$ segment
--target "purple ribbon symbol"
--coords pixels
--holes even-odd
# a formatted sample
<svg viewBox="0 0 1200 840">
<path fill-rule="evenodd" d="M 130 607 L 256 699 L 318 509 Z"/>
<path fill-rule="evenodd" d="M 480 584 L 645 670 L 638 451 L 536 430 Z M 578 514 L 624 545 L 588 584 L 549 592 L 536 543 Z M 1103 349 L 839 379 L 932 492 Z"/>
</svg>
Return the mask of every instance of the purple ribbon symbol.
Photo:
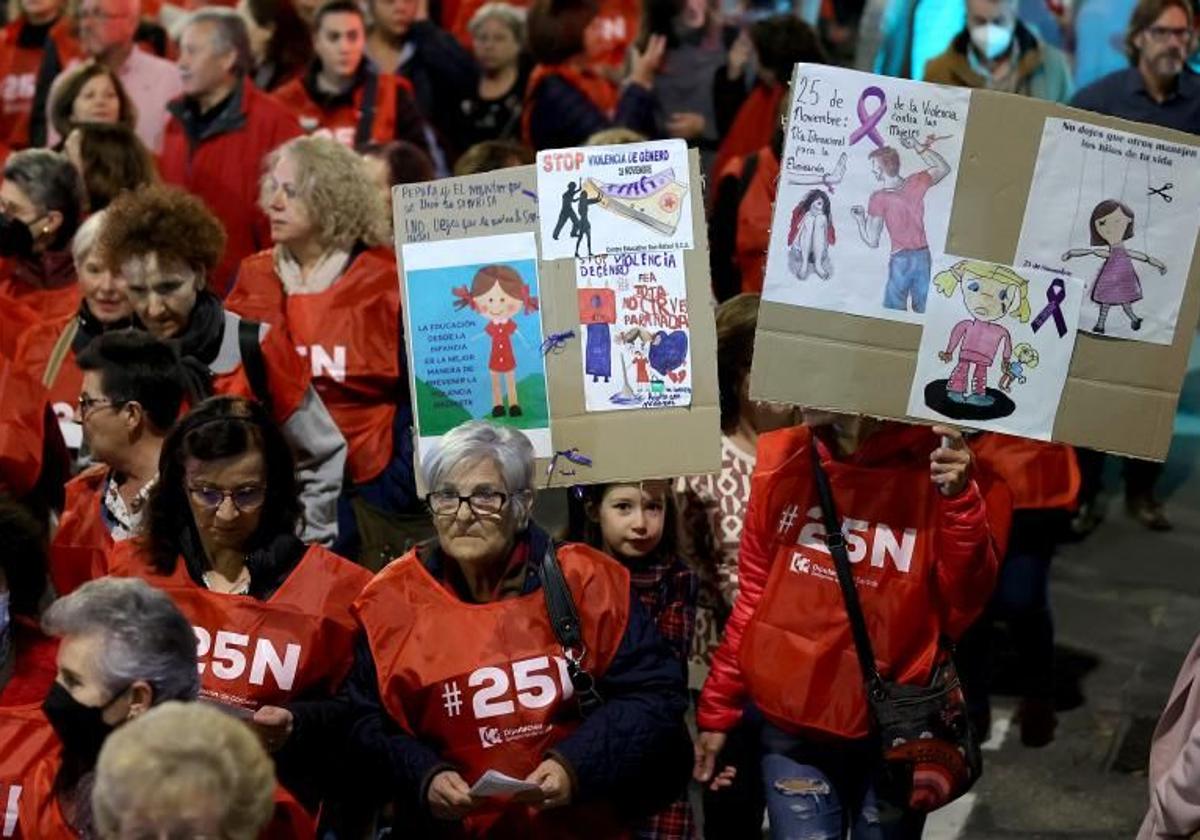
<svg viewBox="0 0 1200 840">
<path fill-rule="evenodd" d="M 1065 300 L 1066 294 L 1064 282 L 1061 278 L 1056 278 L 1047 290 L 1046 295 L 1048 303 L 1035 318 L 1031 326 L 1032 331 L 1036 333 L 1049 317 L 1053 316 L 1056 329 L 1060 338 L 1067 334 L 1067 326 L 1061 310 L 1061 305 Z"/>
<path fill-rule="evenodd" d="M 883 138 L 875 128 L 887 112 L 886 95 L 882 89 L 876 86 L 870 86 L 864 89 L 857 104 L 856 112 L 861 125 L 851 133 L 849 140 L 850 145 L 854 145 L 866 135 L 878 147 L 882 147 L 886 144 Z M 874 97 L 878 103 L 878 107 L 868 114 L 866 110 L 866 102 L 869 97 Z"/>
</svg>

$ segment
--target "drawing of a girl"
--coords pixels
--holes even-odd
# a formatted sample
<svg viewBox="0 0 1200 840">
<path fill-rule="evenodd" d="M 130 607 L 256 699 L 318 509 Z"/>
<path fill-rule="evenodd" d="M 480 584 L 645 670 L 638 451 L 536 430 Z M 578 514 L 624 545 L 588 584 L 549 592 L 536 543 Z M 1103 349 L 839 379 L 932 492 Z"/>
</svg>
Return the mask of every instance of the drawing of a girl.
<svg viewBox="0 0 1200 840">
<path fill-rule="evenodd" d="M 1034 369 L 1038 366 L 1040 359 L 1038 352 L 1032 345 L 1022 342 L 1014 347 L 1012 360 L 1005 366 L 998 386 L 1006 392 L 1011 392 L 1012 383 L 1026 384 L 1027 380 L 1026 371 Z"/>
<path fill-rule="evenodd" d="M 1091 245 L 1099 247 L 1070 249 L 1063 256 L 1064 261 L 1081 256 L 1095 256 L 1104 260 L 1090 292 L 1091 300 L 1099 305 L 1099 316 L 1093 332 L 1104 334 L 1109 311 L 1112 305 L 1119 305 L 1129 319 L 1134 332 L 1140 329 L 1143 320 L 1133 311 L 1132 304 L 1143 298 L 1141 284 L 1132 260 L 1145 262 L 1158 269 L 1161 274 L 1166 272 L 1166 265 L 1160 260 L 1142 252 L 1126 248 L 1124 243 L 1134 235 L 1134 213 L 1126 204 L 1115 200 L 1107 199 L 1098 203 L 1091 214 L 1089 229 Z"/>
<path fill-rule="evenodd" d="M 1008 315 L 1026 324 L 1029 320 L 1028 281 L 1007 267 L 964 259 L 934 278 L 936 289 L 946 297 L 951 297 L 957 287 L 961 287 L 964 304 L 971 318 L 957 323 L 952 329 L 946 349 L 938 354 L 942 362 L 950 362 L 958 350 L 957 362 L 947 382 L 947 397 L 953 402 L 984 407 L 994 404 L 994 398 L 987 393 L 988 370 L 994 364 L 997 353 L 1002 352 L 1004 368 L 1011 362 L 1013 343 L 1009 331 L 998 322 Z"/>
<path fill-rule="evenodd" d="M 837 241 L 831 214 L 830 197 L 821 189 L 812 189 L 793 211 L 788 239 L 789 254 L 788 259 L 790 271 L 799 279 L 804 281 L 812 270 L 823 280 L 829 280 L 834 269 L 827 249 Z"/>
<path fill-rule="evenodd" d="M 516 361 L 511 340 L 514 335 L 520 338 L 513 318 L 520 313 L 529 314 L 538 310 L 538 298 L 530 296 L 530 289 L 517 271 L 507 265 L 489 265 L 477 270 L 470 287 L 460 286 L 453 289 L 456 309 L 470 308 L 488 321 L 484 331 L 492 340 L 488 366 L 490 372 L 494 408 L 492 412 L 493 417 L 504 416 L 505 410 L 502 392 L 502 378 L 507 386 L 507 414 L 515 418 L 523 413 L 518 401 L 515 377 Z"/>
</svg>

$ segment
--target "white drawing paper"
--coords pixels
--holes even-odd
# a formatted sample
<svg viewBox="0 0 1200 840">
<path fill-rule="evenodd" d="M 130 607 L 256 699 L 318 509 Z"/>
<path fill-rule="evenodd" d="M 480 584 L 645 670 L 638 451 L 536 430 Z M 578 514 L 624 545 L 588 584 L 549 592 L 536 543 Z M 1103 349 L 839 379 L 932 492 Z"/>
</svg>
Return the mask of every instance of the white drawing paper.
<svg viewBox="0 0 1200 840">
<path fill-rule="evenodd" d="M 967 426 L 1049 441 L 1076 341 L 1083 286 L 1080 280 L 1037 269 L 1020 269 L 946 255 L 936 264 L 907 412 L 912 416 L 957 423 Z"/>
<path fill-rule="evenodd" d="M 578 291 L 586 410 L 590 412 L 651 408 L 688 407 L 692 401 L 691 335 L 682 253 L 643 251 L 626 254 L 613 254 L 578 261 L 576 269 Z"/>
<path fill-rule="evenodd" d="M 1057 118 L 1046 119 L 1015 260 L 1017 267 L 1041 267 L 1083 280 L 1086 286 L 1079 327 L 1090 333 L 1160 344 L 1171 344 L 1200 223 L 1200 161 L 1197 149 L 1091 124 Z"/>
<path fill-rule="evenodd" d="M 970 101 L 967 90 L 879 76 L 822 65 L 801 64 L 796 67 L 777 195 L 773 213 L 763 295 L 766 300 L 851 314 L 920 323 L 929 292 L 932 260 L 944 252 Z"/>
<path fill-rule="evenodd" d="M 493 769 L 489 769 L 483 773 L 470 789 L 470 795 L 479 798 L 511 797 L 518 794 L 535 792 L 540 790 L 539 786 L 533 783 L 518 779 Z"/>
<path fill-rule="evenodd" d="M 686 143 L 681 139 L 632 144 L 544 150 L 537 155 L 537 188 L 541 238 L 542 259 L 549 260 L 645 250 L 680 250 L 693 248 L 692 197 Z"/>
</svg>

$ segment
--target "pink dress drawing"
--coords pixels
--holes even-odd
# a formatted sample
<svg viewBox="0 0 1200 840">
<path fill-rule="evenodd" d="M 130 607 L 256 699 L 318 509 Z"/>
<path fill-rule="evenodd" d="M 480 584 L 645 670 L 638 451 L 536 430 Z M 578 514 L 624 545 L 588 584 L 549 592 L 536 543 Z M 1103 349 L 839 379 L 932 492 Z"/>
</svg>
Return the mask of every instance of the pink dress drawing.
<svg viewBox="0 0 1200 840">
<path fill-rule="evenodd" d="M 1004 362 L 1009 362 L 1012 352 L 1012 340 L 1009 330 L 997 323 L 972 319 L 958 322 L 952 330 L 945 353 L 948 357 L 961 345 L 958 354 L 958 360 L 948 380 L 947 388 L 950 392 L 966 394 L 968 389 L 967 382 L 971 366 L 975 366 L 971 376 L 972 394 L 986 395 L 988 371 L 998 352 L 1002 352 Z"/>
<path fill-rule="evenodd" d="M 1109 254 L 1091 288 L 1091 300 L 1100 305 L 1126 305 L 1143 299 L 1142 287 L 1131 257 L 1123 245 L 1110 246 Z"/>
</svg>

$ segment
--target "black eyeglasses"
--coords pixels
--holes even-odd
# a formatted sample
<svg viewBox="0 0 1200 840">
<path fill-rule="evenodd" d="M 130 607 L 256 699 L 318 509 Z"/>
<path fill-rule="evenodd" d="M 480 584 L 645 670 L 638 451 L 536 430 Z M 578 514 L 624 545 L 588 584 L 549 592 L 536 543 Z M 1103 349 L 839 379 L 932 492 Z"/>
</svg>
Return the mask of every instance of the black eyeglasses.
<svg viewBox="0 0 1200 840">
<path fill-rule="evenodd" d="M 109 407 L 117 409 L 127 404 L 127 401 L 119 400 L 110 400 L 106 398 L 95 398 L 81 394 L 77 401 L 81 417 L 86 417 L 94 408 Z"/>
<path fill-rule="evenodd" d="M 260 508 L 265 503 L 266 489 L 263 485 L 248 485 L 231 490 L 208 485 L 192 485 L 187 488 L 193 500 L 202 507 L 214 511 L 220 508 L 227 497 L 238 512 L 252 512 Z"/>
<path fill-rule="evenodd" d="M 508 494 L 489 490 L 478 490 L 468 495 L 463 496 L 454 491 L 444 490 L 431 492 L 426 495 L 425 500 L 430 509 L 435 515 L 446 516 L 456 516 L 464 501 L 476 516 L 494 516 L 500 512 L 509 498 Z"/>
<path fill-rule="evenodd" d="M 1184 27 L 1176 27 L 1150 26 L 1145 30 L 1154 41 L 1161 43 L 1169 39 L 1184 41 L 1190 40 L 1192 33 L 1191 29 Z"/>
</svg>

